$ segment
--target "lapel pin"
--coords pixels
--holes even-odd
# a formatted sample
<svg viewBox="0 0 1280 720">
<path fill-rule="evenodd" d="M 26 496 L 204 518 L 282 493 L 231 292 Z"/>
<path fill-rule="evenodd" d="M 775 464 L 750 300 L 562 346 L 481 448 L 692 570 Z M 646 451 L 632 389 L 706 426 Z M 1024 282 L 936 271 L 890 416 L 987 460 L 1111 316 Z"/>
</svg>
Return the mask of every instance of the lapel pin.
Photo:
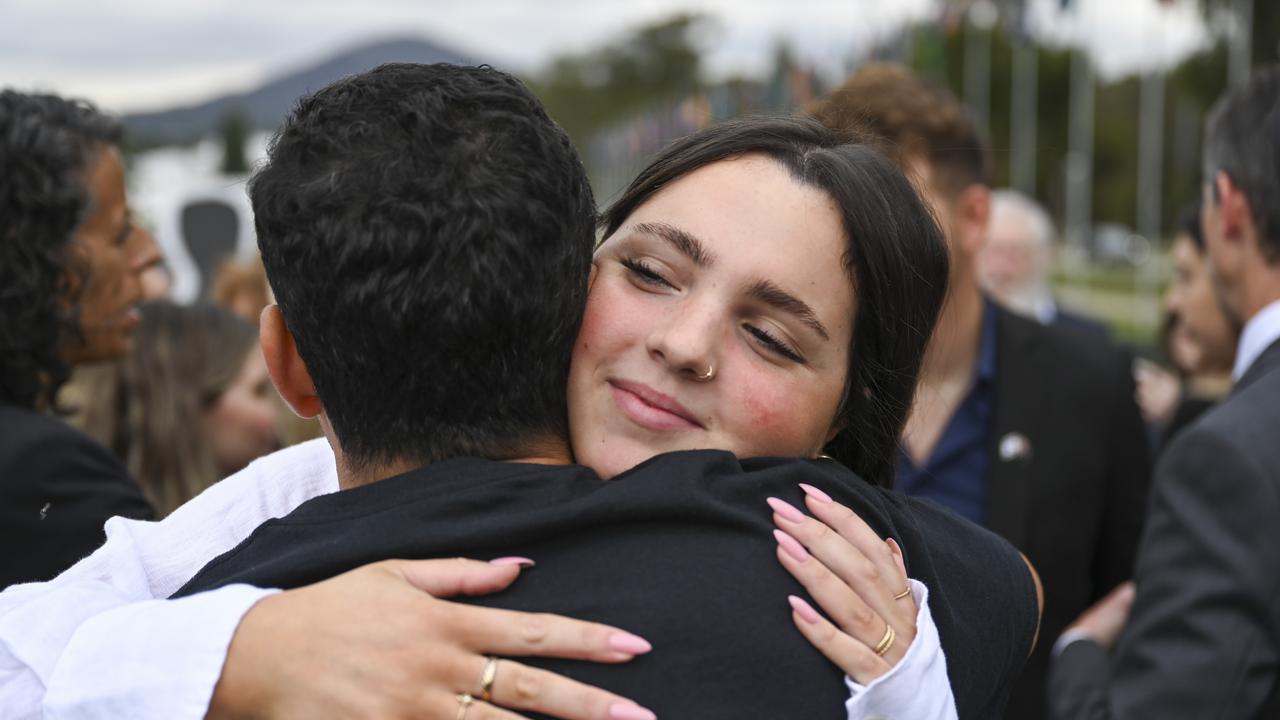
<svg viewBox="0 0 1280 720">
<path fill-rule="evenodd" d="M 1030 459 L 1032 447 L 1026 436 L 1016 432 L 1010 432 L 1002 437 L 998 446 L 999 459 L 1004 462 Z"/>
</svg>

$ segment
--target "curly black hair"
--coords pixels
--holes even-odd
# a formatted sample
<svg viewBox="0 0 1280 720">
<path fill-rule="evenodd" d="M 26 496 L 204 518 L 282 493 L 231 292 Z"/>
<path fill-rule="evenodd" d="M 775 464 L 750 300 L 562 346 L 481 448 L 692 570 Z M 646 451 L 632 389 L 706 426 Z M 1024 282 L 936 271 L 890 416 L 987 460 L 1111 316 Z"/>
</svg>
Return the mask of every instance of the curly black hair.
<svg viewBox="0 0 1280 720">
<path fill-rule="evenodd" d="M 45 94 L 30 94 L 0 90 L 0 218 L 0 402 L 28 408 L 53 407 L 58 390 L 68 377 L 71 369 L 61 356 L 60 349 L 80 333 L 75 298 L 67 296 L 72 287 L 82 287 L 87 268 L 79 266 L 70 250 L 74 232 L 86 213 L 90 198 L 82 176 L 95 148 L 119 142 L 120 125 L 88 103 Z"/>
<path fill-rule="evenodd" d="M 351 468 L 394 459 L 428 463 L 461 454 L 505 459 L 528 453 L 532 443 L 567 435 L 567 380 L 572 349 L 583 314 L 594 238 L 595 206 L 584 169 L 570 141 L 528 89 L 512 76 L 487 67 L 391 64 L 339 81 L 301 100 L 269 147 L 268 161 L 249 184 L 259 248 L 282 313 Z"/>
</svg>

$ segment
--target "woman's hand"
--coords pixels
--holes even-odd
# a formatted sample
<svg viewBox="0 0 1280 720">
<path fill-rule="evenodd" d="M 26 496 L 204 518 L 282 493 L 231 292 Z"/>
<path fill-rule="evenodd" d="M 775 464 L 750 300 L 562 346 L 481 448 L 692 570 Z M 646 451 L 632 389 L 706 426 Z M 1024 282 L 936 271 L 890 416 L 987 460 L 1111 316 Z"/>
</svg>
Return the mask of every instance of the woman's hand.
<svg viewBox="0 0 1280 720">
<path fill-rule="evenodd" d="M 507 587 L 518 577 L 523 559 L 511 558 L 488 563 L 466 560 L 385 561 L 368 565 L 320 583 L 265 598 L 248 611 L 234 634 L 209 710 L 208 718 L 464 718 L 468 720 L 508 720 L 521 717 L 510 710 L 526 710 L 569 720 L 653 720 L 653 713 L 621 697 L 506 658 L 513 656 L 561 657 L 608 663 L 624 663 L 650 650 L 647 641 L 613 627 L 545 614 L 531 614 L 446 602 L 440 597 L 489 594 Z M 485 700 L 484 679 L 490 679 L 491 696 Z M 486 656 L 499 657 L 493 669 Z"/>
<path fill-rule="evenodd" d="M 893 539 L 881 540 L 856 514 L 814 487 L 802 484 L 811 518 L 784 501 L 769 497 L 779 545 L 777 552 L 780 562 L 808 591 L 830 618 L 829 622 L 802 599 L 792 596 L 793 620 L 802 634 L 819 650 L 858 684 L 866 685 L 890 670 L 905 654 L 916 635 L 917 606 L 909 588 L 901 551 Z"/>
</svg>

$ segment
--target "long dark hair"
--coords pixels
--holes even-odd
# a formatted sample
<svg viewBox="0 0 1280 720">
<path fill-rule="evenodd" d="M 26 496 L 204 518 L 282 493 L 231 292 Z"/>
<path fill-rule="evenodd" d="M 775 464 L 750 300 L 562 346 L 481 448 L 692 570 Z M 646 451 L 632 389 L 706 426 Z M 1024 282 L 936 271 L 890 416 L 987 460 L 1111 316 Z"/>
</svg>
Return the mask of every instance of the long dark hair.
<svg viewBox="0 0 1280 720">
<path fill-rule="evenodd" d="M 89 194 L 83 175 L 95 150 L 118 142 L 120 132 L 118 124 L 86 102 L 6 90 L 0 92 L 0 315 L 0 402 L 33 409 L 54 407 L 58 389 L 68 378 L 71 370 L 61 353 L 66 343 L 80 337 L 77 298 L 70 295 L 72 287 L 83 287 L 89 269 L 72 252 L 72 238 L 89 205 Z"/>
<path fill-rule="evenodd" d="M 843 261 L 855 294 L 855 312 L 846 385 L 838 413 L 842 428 L 825 451 L 873 484 L 892 485 L 895 451 L 912 402 L 922 359 L 946 293 L 950 257 L 936 220 L 899 169 L 874 147 L 874 141 L 847 134 L 838 136 L 814 120 L 799 118 L 747 118 L 725 122 L 682 138 L 659 153 L 600 219 L 606 236 L 615 232 L 634 211 L 666 184 L 710 163 L 755 152 L 773 158 L 788 170 L 797 182 L 825 191 L 839 206 L 848 243 Z"/>
</svg>

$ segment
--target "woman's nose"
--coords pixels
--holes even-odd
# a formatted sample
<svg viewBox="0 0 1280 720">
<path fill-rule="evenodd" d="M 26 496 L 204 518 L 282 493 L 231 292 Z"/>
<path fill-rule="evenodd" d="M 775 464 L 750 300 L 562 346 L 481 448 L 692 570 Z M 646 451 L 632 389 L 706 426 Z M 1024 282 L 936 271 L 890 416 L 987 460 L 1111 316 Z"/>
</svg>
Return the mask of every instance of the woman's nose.
<svg viewBox="0 0 1280 720">
<path fill-rule="evenodd" d="M 692 379 L 709 379 L 714 372 L 719 322 L 717 316 L 705 309 L 687 307 L 674 310 L 655 325 L 647 341 L 650 356 L 673 372 Z"/>
</svg>

